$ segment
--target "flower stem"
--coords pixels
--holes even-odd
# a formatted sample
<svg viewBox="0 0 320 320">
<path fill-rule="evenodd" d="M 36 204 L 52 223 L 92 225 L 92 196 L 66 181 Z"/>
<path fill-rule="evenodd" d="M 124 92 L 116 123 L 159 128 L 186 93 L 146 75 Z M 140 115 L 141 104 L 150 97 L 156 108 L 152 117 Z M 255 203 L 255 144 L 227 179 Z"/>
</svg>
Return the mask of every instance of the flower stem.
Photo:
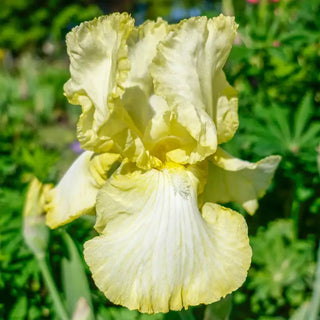
<svg viewBox="0 0 320 320">
<path fill-rule="evenodd" d="M 233 1 L 231 0 L 223 0 L 222 3 L 222 11 L 224 15 L 233 16 L 234 16 L 234 12 Z"/>
<path fill-rule="evenodd" d="M 43 276 L 44 280 L 54 304 L 55 310 L 58 316 L 61 320 L 68 320 L 69 318 L 58 292 L 51 274 L 46 261 L 45 257 L 44 256 L 42 257 L 37 257 L 38 263 Z"/>
</svg>

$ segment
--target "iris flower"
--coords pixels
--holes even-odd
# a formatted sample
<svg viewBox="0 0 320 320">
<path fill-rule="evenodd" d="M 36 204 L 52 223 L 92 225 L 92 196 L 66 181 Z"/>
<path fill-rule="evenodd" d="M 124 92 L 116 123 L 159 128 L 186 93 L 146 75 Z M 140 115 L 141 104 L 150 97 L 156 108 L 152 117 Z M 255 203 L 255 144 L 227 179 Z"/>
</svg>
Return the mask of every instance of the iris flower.
<svg viewBox="0 0 320 320">
<path fill-rule="evenodd" d="M 99 235 L 84 244 L 84 256 L 97 286 L 111 302 L 147 313 L 166 312 L 204 303 L 208 304 L 218 300 L 240 287 L 245 280 L 251 259 L 246 223 L 242 215 L 217 203 L 238 202 L 252 215 L 257 208 L 257 199 L 265 193 L 280 159 L 276 156 L 270 156 L 256 163 L 250 163 L 233 157 L 218 146 L 232 138 L 238 127 L 238 104 L 237 93 L 227 82 L 223 67 L 230 52 L 237 27 L 234 18 L 221 15 L 212 19 L 205 17 L 193 17 L 171 26 L 162 19 L 146 22 L 137 28 L 131 15 L 115 13 L 82 23 L 67 35 L 67 48 L 70 59 L 70 78 L 64 88 L 68 102 L 83 107 L 77 128 L 77 137 L 84 151 L 73 164 L 59 183 L 48 195 L 47 224 L 52 228 L 63 225 L 85 214 L 96 214 L 95 228 Z"/>
</svg>

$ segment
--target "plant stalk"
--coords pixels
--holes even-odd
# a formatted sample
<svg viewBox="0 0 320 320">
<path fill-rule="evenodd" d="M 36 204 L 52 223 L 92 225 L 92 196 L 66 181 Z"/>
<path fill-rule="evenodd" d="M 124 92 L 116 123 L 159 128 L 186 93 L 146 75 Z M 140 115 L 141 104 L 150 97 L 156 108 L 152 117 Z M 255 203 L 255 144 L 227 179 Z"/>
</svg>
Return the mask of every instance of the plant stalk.
<svg viewBox="0 0 320 320">
<path fill-rule="evenodd" d="M 223 0 L 222 3 L 222 11 L 224 15 L 230 16 L 234 16 L 234 10 L 233 1 L 231 0 Z"/>
</svg>

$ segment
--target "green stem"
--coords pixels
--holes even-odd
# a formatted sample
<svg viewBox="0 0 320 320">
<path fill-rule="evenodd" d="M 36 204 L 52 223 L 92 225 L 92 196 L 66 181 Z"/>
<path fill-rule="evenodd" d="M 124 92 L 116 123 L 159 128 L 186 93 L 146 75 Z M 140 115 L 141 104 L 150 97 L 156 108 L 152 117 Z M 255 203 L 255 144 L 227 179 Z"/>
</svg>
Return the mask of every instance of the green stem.
<svg viewBox="0 0 320 320">
<path fill-rule="evenodd" d="M 317 320 L 320 309 L 320 244 L 319 242 L 317 265 L 315 277 L 314 286 L 312 294 L 310 306 L 308 319 L 311 320 Z"/>
<path fill-rule="evenodd" d="M 46 261 L 45 257 L 37 257 L 37 258 L 39 265 L 41 271 L 46 285 L 49 291 L 51 298 L 52 298 L 55 309 L 55 311 L 61 320 L 67 320 L 70 318 L 69 317 L 62 302 L 58 292 L 51 274 Z"/>
<path fill-rule="evenodd" d="M 233 1 L 231 0 L 223 0 L 222 3 L 222 11 L 224 15 L 230 16 L 234 16 L 234 12 Z"/>
</svg>

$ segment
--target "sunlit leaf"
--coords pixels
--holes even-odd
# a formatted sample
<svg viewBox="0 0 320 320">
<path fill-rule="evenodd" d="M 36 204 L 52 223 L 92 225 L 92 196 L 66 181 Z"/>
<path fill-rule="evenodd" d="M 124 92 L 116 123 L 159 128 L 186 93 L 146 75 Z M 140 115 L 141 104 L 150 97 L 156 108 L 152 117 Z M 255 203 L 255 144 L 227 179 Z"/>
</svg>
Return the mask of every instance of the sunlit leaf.
<svg viewBox="0 0 320 320">
<path fill-rule="evenodd" d="M 84 268 L 83 261 L 80 256 L 78 250 L 70 236 L 64 231 L 63 238 L 69 255 L 67 259 L 65 256 L 62 260 L 62 281 L 69 311 L 72 315 L 76 307 L 80 298 L 84 298 L 88 304 L 91 309 L 90 315 L 89 319 L 93 319 L 92 306 L 91 296 L 88 281 L 85 272 Z"/>
</svg>

